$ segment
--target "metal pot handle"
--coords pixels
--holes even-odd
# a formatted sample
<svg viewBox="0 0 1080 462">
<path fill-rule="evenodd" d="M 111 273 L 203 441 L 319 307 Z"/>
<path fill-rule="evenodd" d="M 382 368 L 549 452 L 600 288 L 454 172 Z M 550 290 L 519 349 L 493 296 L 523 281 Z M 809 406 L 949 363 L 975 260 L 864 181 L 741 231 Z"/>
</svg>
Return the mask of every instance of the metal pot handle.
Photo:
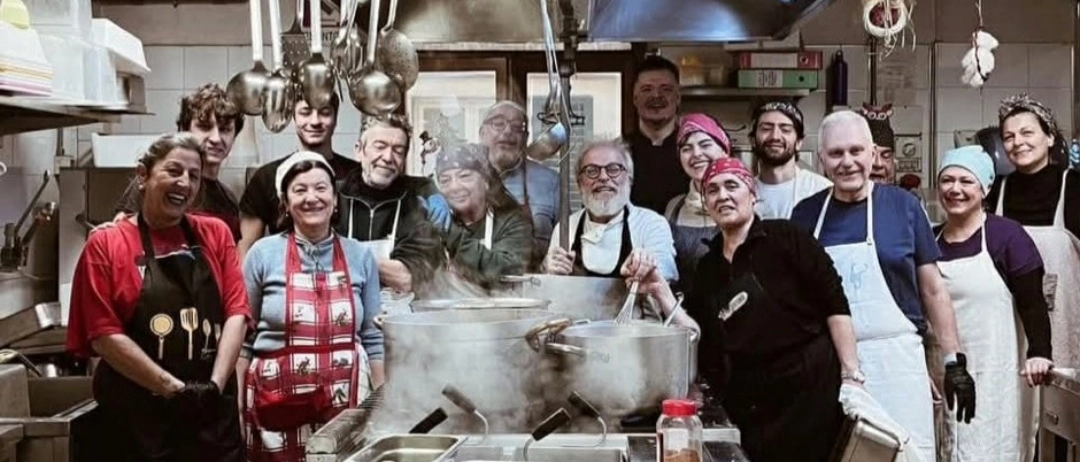
<svg viewBox="0 0 1080 462">
<path fill-rule="evenodd" d="M 523 275 L 519 276 L 515 275 L 508 275 L 500 277 L 501 282 L 505 283 L 518 284 L 522 284 L 526 283 L 530 284 L 534 286 L 540 286 L 541 282 L 538 277 L 532 276 L 527 276 Z"/>
<path fill-rule="evenodd" d="M 584 359 L 598 360 L 605 363 L 610 362 L 610 357 L 608 354 L 579 347 L 552 342 L 548 342 L 544 346 L 545 351 L 565 355 L 575 356 Z"/>
<path fill-rule="evenodd" d="M 536 325 L 529 329 L 525 335 L 525 339 L 531 348 L 536 352 L 540 352 L 542 348 L 542 344 L 540 338 L 540 334 L 555 335 L 571 326 L 572 322 L 569 318 L 557 318 Z"/>
<path fill-rule="evenodd" d="M 376 315 L 373 319 L 373 323 L 378 329 L 383 330 L 383 325 L 384 319 L 389 315 L 384 312 Z"/>
</svg>

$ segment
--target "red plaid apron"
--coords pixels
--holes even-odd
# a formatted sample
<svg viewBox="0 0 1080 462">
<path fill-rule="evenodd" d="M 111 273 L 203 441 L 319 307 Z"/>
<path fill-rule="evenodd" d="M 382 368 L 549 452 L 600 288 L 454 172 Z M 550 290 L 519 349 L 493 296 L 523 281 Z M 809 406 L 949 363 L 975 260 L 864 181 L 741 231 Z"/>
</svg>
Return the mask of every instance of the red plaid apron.
<svg viewBox="0 0 1080 462">
<path fill-rule="evenodd" d="M 345 409 L 354 407 L 371 392 L 370 370 L 366 353 L 355 340 L 354 304 L 348 270 L 340 242 L 335 235 L 332 272 L 302 273 L 294 235 L 290 233 L 286 261 L 286 346 L 276 351 L 255 356 L 246 373 L 244 416 L 249 460 L 255 462 L 302 462 L 305 456 L 304 443 L 317 428 Z M 254 406 L 255 397 L 266 394 L 285 396 L 316 390 L 319 385 L 323 387 L 332 409 L 321 418 L 288 431 L 270 431 L 260 426 Z"/>
</svg>

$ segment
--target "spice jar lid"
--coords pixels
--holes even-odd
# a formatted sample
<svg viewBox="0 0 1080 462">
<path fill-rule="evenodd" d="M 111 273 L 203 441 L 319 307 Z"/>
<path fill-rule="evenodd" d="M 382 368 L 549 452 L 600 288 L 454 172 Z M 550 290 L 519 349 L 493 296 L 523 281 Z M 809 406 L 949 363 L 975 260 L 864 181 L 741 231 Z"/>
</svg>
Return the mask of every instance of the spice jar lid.
<svg viewBox="0 0 1080 462">
<path fill-rule="evenodd" d="M 662 402 L 662 411 L 664 415 L 678 417 L 682 417 L 695 415 L 697 411 L 697 403 L 693 400 L 669 399 Z"/>
</svg>

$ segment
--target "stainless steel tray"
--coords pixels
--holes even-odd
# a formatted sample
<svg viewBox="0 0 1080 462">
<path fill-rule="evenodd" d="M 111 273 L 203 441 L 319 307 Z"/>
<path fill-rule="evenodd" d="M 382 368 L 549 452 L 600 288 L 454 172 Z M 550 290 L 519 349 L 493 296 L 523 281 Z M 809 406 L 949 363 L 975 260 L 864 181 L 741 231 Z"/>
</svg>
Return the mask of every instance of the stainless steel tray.
<svg viewBox="0 0 1080 462">
<path fill-rule="evenodd" d="M 377 439 L 354 455 L 348 458 L 345 462 L 439 462 L 451 460 L 466 439 L 452 436 L 436 435 L 393 435 Z"/>
<path fill-rule="evenodd" d="M 59 302 L 50 302 L 37 304 L 0 320 L 0 347 L 5 346 L 43 330 L 61 325 L 61 308 Z"/>
</svg>

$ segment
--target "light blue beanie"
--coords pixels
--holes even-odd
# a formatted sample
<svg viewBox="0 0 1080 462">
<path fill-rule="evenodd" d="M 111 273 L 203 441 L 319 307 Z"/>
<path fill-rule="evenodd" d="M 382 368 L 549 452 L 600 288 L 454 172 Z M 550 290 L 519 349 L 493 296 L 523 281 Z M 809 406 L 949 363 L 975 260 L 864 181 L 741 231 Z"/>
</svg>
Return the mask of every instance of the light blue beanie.
<svg viewBox="0 0 1080 462">
<path fill-rule="evenodd" d="M 995 168 L 993 159 L 985 151 L 981 145 L 970 145 L 946 151 L 940 163 L 937 173 L 939 177 L 944 169 L 953 166 L 961 167 L 972 173 L 981 184 L 984 194 L 988 194 L 995 177 Z"/>
</svg>

